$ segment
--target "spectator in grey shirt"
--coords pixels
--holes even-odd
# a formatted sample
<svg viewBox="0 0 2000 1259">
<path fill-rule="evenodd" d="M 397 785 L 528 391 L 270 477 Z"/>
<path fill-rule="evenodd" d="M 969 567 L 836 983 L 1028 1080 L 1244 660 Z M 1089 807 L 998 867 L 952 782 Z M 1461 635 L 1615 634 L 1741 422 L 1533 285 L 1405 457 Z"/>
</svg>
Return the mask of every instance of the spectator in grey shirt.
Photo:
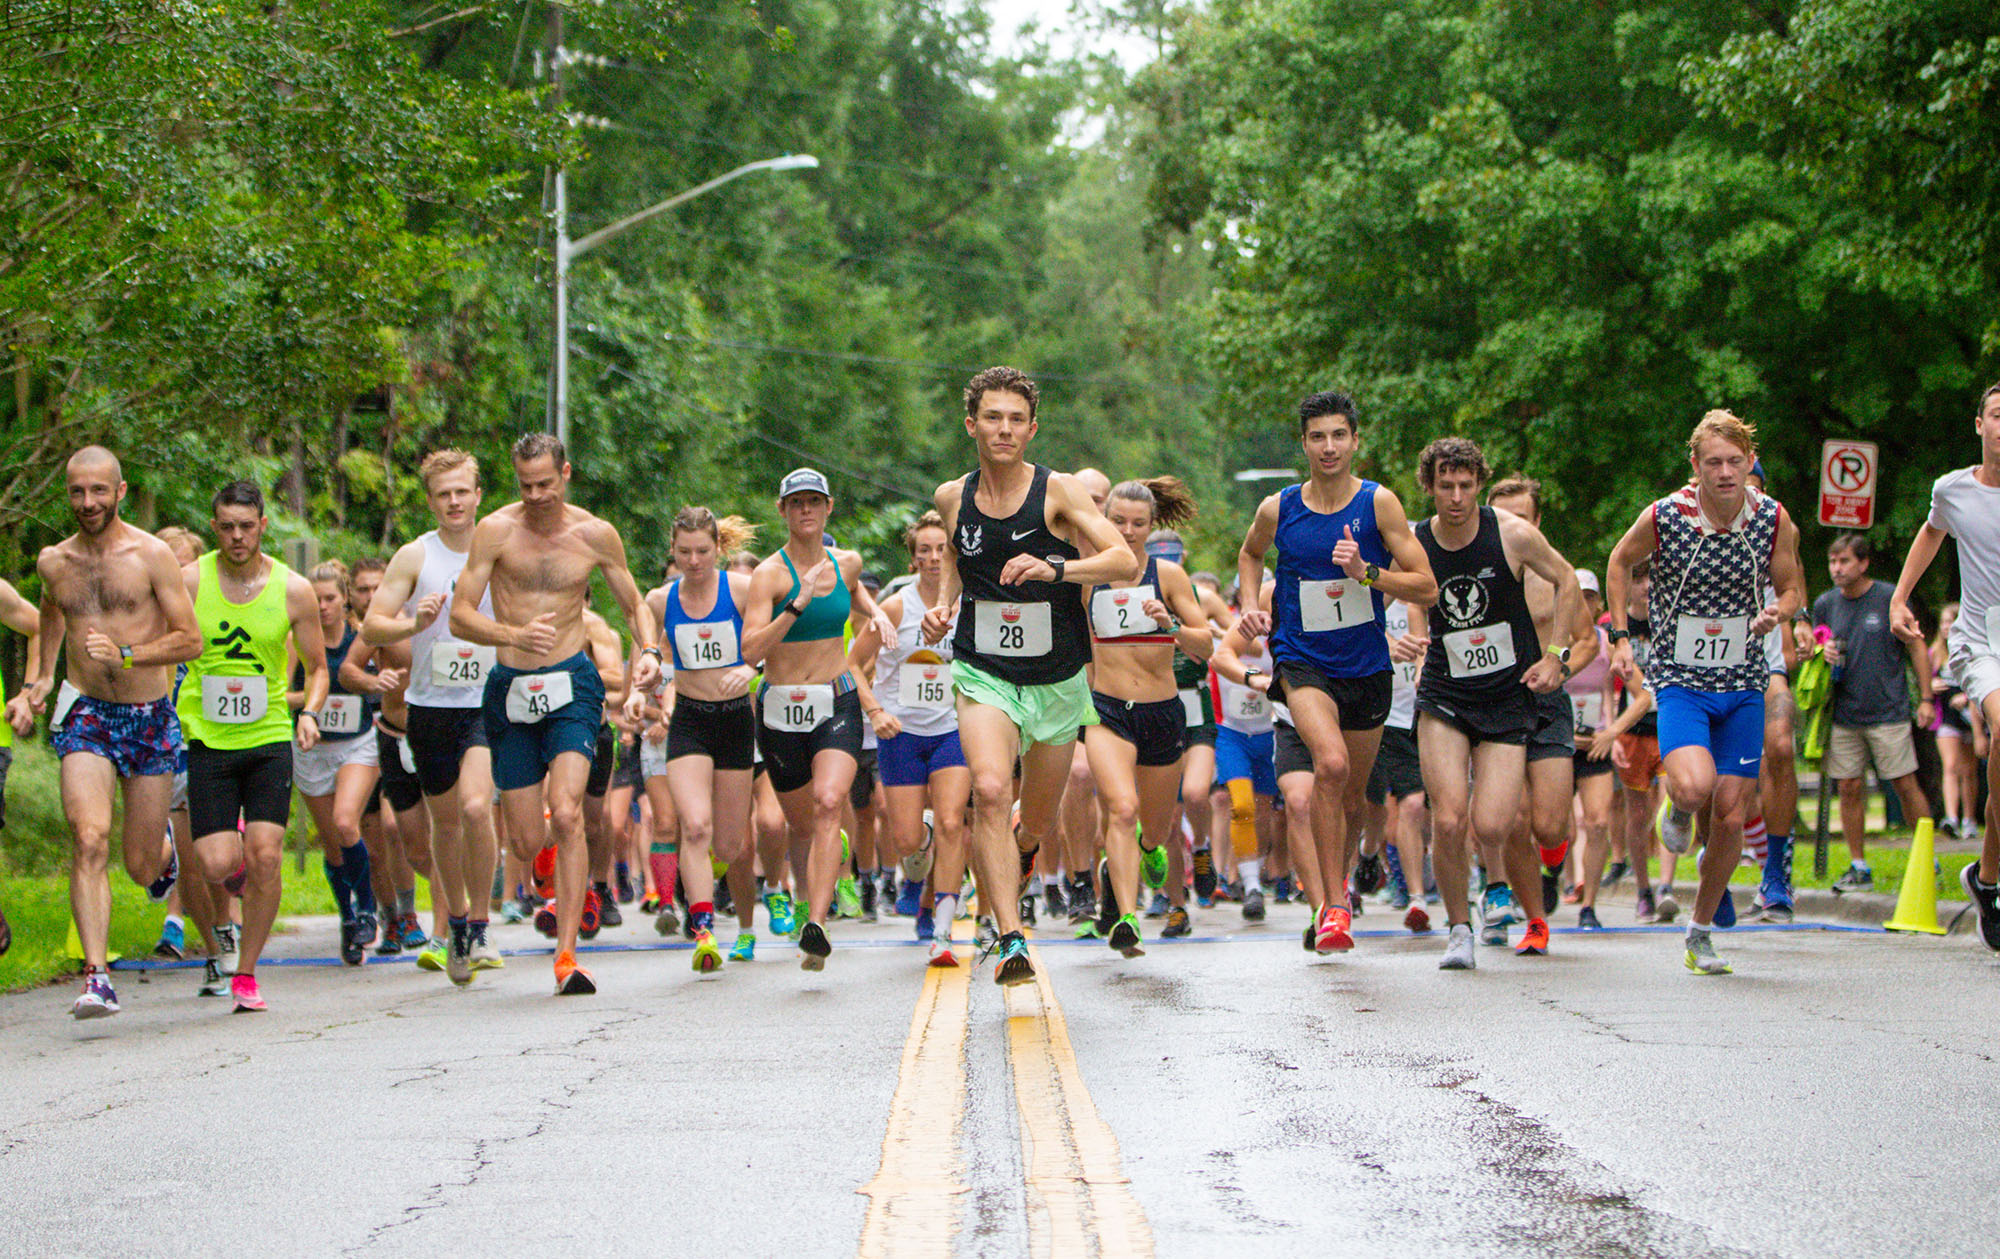
<svg viewBox="0 0 2000 1259">
<path fill-rule="evenodd" d="M 1878 776 L 1898 793 L 1905 818 L 1911 822 L 1930 816 L 1929 804 L 1918 784 L 1908 681 L 1903 669 L 1906 660 L 1916 672 L 1921 696 L 1931 694 L 1931 664 L 1921 644 L 1900 641 L 1892 632 L 1890 619 L 1891 585 L 1868 577 L 1871 547 L 1865 535 L 1844 532 L 1829 546 L 1828 563 L 1835 588 L 1820 595 L 1813 604 L 1813 619 L 1832 633 L 1827 659 L 1835 667 L 1830 736 L 1822 770 L 1837 783 L 1843 834 L 1850 854 L 1850 868 L 1832 885 L 1835 892 L 1870 890 L 1874 884 L 1863 841 L 1866 804 L 1865 775 L 1871 761 Z M 1924 698 L 1919 708 L 1917 723 L 1928 727 L 1933 716 L 1931 699 Z"/>
</svg>

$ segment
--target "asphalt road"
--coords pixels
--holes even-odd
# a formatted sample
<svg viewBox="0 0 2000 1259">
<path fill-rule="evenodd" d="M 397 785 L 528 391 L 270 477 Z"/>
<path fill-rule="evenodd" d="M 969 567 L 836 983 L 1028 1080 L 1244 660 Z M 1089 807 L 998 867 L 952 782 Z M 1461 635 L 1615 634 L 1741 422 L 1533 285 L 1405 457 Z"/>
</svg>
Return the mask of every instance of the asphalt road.
<svg viewBox="0 0 2000 1259">
<path fill-rule="evenodd" d="M 1558 933 L 1553 956 L 1530 960 L 1487 949 L 1470 975 L 1436 971 L 1442 938 L 1365 937 L 1351 956 L 1313 960 L 1298 945 L 1304 910 L 1285 906 L 1252 931 L 1229 909 L 1197 912 L 1197 940 L 1151 944 L 1141 960 L 1054 938 L 1036 946 L 1046 982 L 1003 994 L 988 970 L 928 973 L 901 920 L 838 927 L 828 970 L 805 975 L 785 945 L 702 980 L 682 950 L 603 951 L 587 958 L 603 989 L 595 998 L 553 999 L 546 953 L 525 952 L 463 991 L 408 964 L 266 966 L 267 1014 L 241 1017 L 193 996 L 197 973 L 120 974 L 121 1016 L 80 1025 L 67 1016 L 68 988 L 1 998 L 0 1253 L 157 1255 L 573 1253 L 793 1256 L 846 1255 L 1992 1255 L 2000 1250 L 2000 962 L 1961 934 L 1944 940 L 1841 931 L 1734 931 L 1720 942 L 1738 973 L 1705 980 L 1681 970 L 1676 932 Z M 327 955 L 331 925 L 310 922 L 275 945 L 281 960 Z M 598 943 L 657 944 L 636 921 Z M 535 950 L 540 937 L 509 926 L 502 947 Z M 1379 908 L 1357 925 L 1389 927 Z"/>
</svg>

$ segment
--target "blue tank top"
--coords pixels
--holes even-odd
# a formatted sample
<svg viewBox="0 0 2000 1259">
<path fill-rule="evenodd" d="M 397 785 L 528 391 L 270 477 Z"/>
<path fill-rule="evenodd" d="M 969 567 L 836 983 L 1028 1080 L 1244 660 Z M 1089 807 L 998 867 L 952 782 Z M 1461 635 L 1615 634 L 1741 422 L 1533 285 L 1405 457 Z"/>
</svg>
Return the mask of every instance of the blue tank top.
<svg viewBox="0 0 2000 1259">
<path fill-rule="evenodd" d="M 1347 505 L 1331 513 L 1318 513 L 1303 502 L 1300 484 L 1281 491 L 1275 544 L 1279 552 L 1272 612 L 1271 655 L 1276 662 L 1299 661 L 1332 678 L 1358 678 L 1388 671 L 1391 667 L 1385 632 L 1384 600 L 1379 590 L 1361 587 L 1332 561 L 1332 550 L 1350 527 L 1363 561 L 1385 568 L 1392 562 L 1377 528 L 1374 504 L 1378 483 L 1361 479 L 1358 490 Z"/>
<path fill-rule="evenodd" d="M 717 573 L 718 590 L 714 607 L 706 616 L 696 618 L 686 614 L 680 599 L 681 579 L 677 578 L 668 586 L 663 622 L 663 631 L 671 650 L 675 671 L 733 667 L 744 663 L 740 649 L 742 616 L 735 606 L 728 573 Z"/>
<path fill-rule="evenodd" d="M 818 641 L 843 637 L 851 612 L 851 596 L 836 558 L 836 582 L 832 591 L 825 595 L 812 598 L 803 612 L 788 629 L 781 641 L 788 643 Z M 780 555 L 792 577 L 792 583 L 787 595 L 774 606 L 780 608 L 795 601 L 801 590 L 800 576 L 787 553 L 781 550 Z"/>
</svg>

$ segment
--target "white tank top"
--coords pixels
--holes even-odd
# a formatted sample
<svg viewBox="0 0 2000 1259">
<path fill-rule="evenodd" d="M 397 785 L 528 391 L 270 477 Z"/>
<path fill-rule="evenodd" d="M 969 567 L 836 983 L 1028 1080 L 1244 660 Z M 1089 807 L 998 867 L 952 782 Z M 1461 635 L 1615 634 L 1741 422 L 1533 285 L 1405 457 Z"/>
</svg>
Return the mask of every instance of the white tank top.
<svg viewBox="0 0 2000 1259">
<path fill-rule="evenodd" d="M 495 648 L 469 644 L 450 636 L 449 627 L 451 596 L 457 579 L 467 562 L 468 554 L 449 548 L 433 529 L 418 540 L 424 551 L 424 560 L 405 612 L 414 616 L 418 603 L 433 593 L 442 593 L 446 599 L 435 622 L 412 637 L 412 665 L 405 698 L 410 705 L 438 708 L 476 708 L 482 704 L 485 678 L 495 661 Z M 491 590 L 480 603 L 480 610 L 491 616 Z"/>
<path fill-rule="evenodd" d="M 1214 713 L 1219 725 L 1243 735 L 1261 735 L 1273 730 L 1274 706 L 1268 695 L 1251 687 L 1231 682 L 1211 668 L 1210 677 Z M 1243 652 L 1238 659 L 1247 668 L 1258 668 L 1268 675 L 1271 670 L 1271 661 L 1267 651 Z"/>
<path fill-rule="evenodd" d="M 945 735 L 958 727 L 951 681 L 952 634 L 948 632 L 938 644 L 922 644 L 921 625 L 926 609 L 913 584 L 902 591 L 903 607 L 895 643 L 885 645 L 877 660 L 875 690 L 878 701 L 899 720 L 905 732 L 923 736 Z"/>
</svg>

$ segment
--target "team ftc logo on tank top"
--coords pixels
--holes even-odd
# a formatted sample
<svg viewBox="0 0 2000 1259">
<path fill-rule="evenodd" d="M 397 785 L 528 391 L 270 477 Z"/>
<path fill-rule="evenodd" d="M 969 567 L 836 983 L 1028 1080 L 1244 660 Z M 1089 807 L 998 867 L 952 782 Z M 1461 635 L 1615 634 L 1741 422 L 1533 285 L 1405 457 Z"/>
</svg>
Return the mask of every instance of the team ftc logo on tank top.
<svg viewBox="0 0 2000 1259">
<path fill-rule="evenodd" d="M 1456 576 L 1447 579 L 1440 589 L 1439 606 L 1448 624 L 1454 629 L 1461 629 L 1483 624 L 1490 602 L 1483 580 L 1470 576 Z"/>
<path fill-rule="evenodd" d="M 967 556 L 976 556 L 981 552 L 983 545 L 983 526 L 976 524 L 961 524 L 959 530 L 958 549 L 961 554 Z"/>
</svg>

